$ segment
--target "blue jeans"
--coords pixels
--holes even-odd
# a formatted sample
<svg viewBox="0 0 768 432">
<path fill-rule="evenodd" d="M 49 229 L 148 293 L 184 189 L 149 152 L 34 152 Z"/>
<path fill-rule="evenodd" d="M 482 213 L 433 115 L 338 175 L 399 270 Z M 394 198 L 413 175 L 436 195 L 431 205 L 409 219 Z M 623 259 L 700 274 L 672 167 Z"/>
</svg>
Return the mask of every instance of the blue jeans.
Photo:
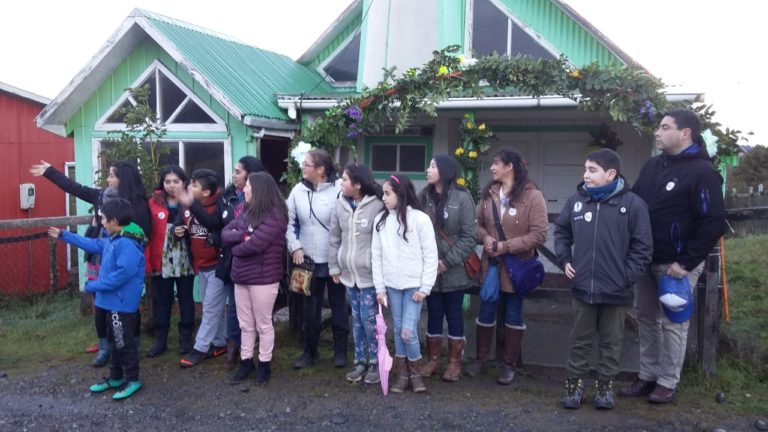
<svg viewBox="0 0 768 432">
<path fill-rule="evenodd" d="M 459 339 L 464 337 L 464 326 L 462 312 L 462 306 L 465 290 L 448 292 L 433 292 L 426 298 L 428 309 L 427 332 L 427 336 L 441 336 L 443 332 L 443 319 L 445 316 L 448 326 L 448 336 L 455 339 Z"/>
<path fill-rule="evenodd" d="M 347 287 L 347 296 L 351 306 L 352 316 L 352 327 L 354 343 L 355 363 L 366 363 L 366 359 L 371 364 L 377 364 L 378 345 L 375 328 L 376 321 L 375 316 L 377 312 L 378 306 L 376 299 L 375 287 L 367 288 Z"/>
<path fill-rule="evenodd" d="M 397 357 L 406 357 L 411 361 L 415 361 L 421 359 L 420 345 L 417 332 L 419 319 L 421 314 L 422 302 L 416 302 L 412 300 L 413 295 L 418 291 L 418 288 L 400 290 L 387 287 L 388 300 L 394 323 L 395 353 Z"/>
<path fill-rule="evenodd" d="M 227 341 L 233 341 L 238 348 L 241 344 L 241 332 L 237 314 L 234 293 L 234 283 L 223 284 L 227 297 L 226 325 L 227 333 Z"/>
<path fill-rule="evenodd" d="M 495 324 L 499 301 L 505 301 L 506 309 L 504 320 L 508 326 L 520 327 L 524 326 L 522 315 L 523 302 L 525 295 L 518 293 L 513 293 L 499 292 L 499 300 L 492 302 L 488 302 L 482 301 L 479 310 L 478 323 L 485 325 L 491 325 Z"/>
</svg>

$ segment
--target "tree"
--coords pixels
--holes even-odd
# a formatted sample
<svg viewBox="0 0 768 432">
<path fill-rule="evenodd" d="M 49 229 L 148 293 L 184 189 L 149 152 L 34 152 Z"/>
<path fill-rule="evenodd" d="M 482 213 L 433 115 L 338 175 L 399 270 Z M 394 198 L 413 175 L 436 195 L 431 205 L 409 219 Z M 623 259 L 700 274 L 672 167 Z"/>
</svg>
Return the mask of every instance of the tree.
<svg viewBox="0 0 768 432">
<path fill-rule="evenodd" d="M 751 186 L 755 187 L 759 184 L 767 185 L 768 181 L 768 147 L 756 145 L 752 150 L 741 158 L 738 166 L 734 168 L 732 174 L 737 183 L 739 188 L 742 187 L 747 188 Z"/>
<path fill-rule="evenodd" d="M 158 118 L 156 112 L 149 106 L 150 89 L 148 84 L 142 87 L 126 89 L 135 104 L 120 109 L 117 113 L 119 117 L 123 118 L 127 128 L 120 130 L 108 131 L 109 138 L 104 140 L 100 154 L 103 167 L 99 171 L 103 185 L 105 184 L 108 173 L 107 167 L 111 161 L 126 160 L 135 162 L 140 171 L 147 194 L 150 194 L 158 182 L 160 158 L 169 152 L 169 148 L 161 146 L 161 140 L 166 133 L 166 127 Z"/>
</svg>

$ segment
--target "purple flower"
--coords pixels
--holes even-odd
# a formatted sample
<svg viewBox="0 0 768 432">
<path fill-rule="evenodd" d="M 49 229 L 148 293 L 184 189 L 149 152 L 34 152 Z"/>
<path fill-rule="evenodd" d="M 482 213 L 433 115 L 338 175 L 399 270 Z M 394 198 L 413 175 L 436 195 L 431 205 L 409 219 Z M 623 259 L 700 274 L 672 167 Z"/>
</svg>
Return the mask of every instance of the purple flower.
<svg viewBox="0 0 768 432">
<path fill-rule="evenodd" d="M 650 120 L 654 120 L 657 113 L 657 110 L 653 103 L 649 100 L 645 100 L 643 103 L 642 107 L 640 109 L 640 113 L 643 114 L 647 115 Z"/>
<path fill-rule="evenodd" d="M 361 111 L 359 106 L 357 105 L 353 105 L 351 106 L 345 110 L 345 112 L 349 118 L 353 120 L 355 122 L 360 122 L 362 119 L 362 111 Z"/>
</svg>

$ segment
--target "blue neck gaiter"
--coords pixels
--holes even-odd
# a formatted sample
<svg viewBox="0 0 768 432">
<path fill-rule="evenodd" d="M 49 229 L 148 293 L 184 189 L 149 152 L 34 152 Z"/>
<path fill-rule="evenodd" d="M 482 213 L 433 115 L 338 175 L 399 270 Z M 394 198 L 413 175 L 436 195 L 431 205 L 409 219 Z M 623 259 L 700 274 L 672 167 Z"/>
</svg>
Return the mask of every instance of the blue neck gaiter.
<svg viewBox="0 0 768 432">
<path fill-rule="evenodd" d="M 618 177 L 616 180 L 603 186 L 595 187 L 589 187 L 584 184 L 584 189 L 594 201 L 602 201 L 610 197 L 616 190 L 619 183 Z"/>
</svg>

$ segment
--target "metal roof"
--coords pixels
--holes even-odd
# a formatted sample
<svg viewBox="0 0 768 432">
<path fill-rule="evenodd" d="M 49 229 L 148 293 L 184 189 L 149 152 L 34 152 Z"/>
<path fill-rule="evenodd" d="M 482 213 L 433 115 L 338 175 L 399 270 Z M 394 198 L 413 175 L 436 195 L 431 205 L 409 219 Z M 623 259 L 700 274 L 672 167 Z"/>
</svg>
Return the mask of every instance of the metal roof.
<svg viewBox="0 0 768 432">
<path fill-rule="evenodd" d="M 0 91 L 2 91 L 16 96 L 36 102 L 41 104 L 46 105 L 50 102 L 50 99 L 44 97 L 22 89 L 13 86 L 2 82 L 0 82 Z"/>
</svg>

